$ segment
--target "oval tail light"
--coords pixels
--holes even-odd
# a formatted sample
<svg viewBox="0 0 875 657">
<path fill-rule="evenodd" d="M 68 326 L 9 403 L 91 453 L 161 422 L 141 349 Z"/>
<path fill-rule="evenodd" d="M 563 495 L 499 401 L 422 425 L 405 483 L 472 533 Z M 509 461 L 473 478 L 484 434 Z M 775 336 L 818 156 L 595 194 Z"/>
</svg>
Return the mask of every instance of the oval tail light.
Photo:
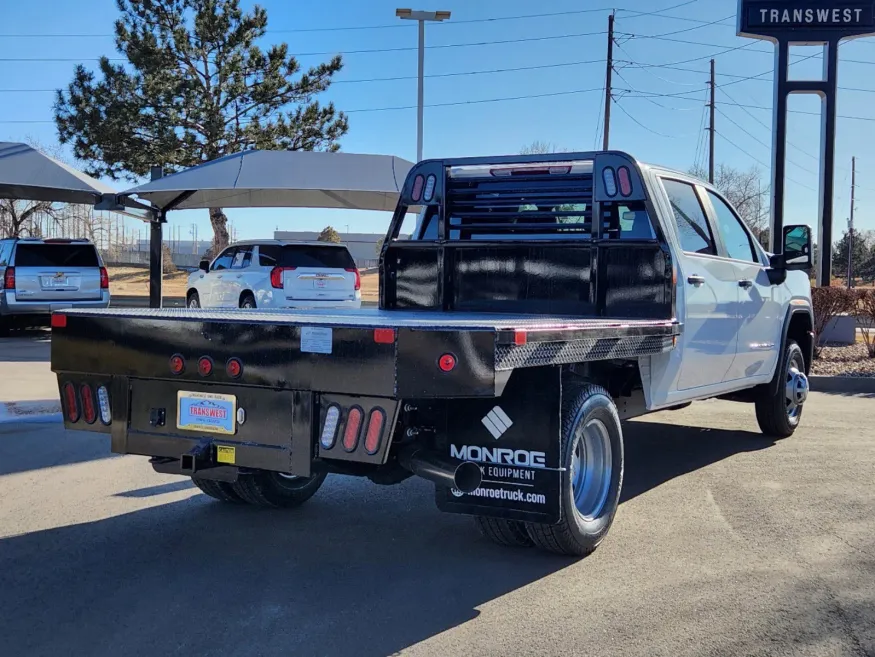
<svg viewBox="0 0 875 657">
<path fill-rule="evenodd" d="M 385 423 L 385 412 L 380 408 L 374 408 L 371 412 L 368 421 L 364 444 L 366 452 L 371 455 L 375 454 L 379 449 L 381 443 L 381 439 Z"/>
<path fill-rule="evenodd" d="M 94 394 L 91 386 L 87 384 L 83 384 L 80 389 L 81 400 L 82 404 L 82 414 L 84 421 L 88 424 L 93 424 L 97 418 L 97 411 L 95 405 Z"/>
<path fill-rule="evenodd" d="M 632 193 L 632 187 L 630 171 L 627 167 L 623 166 L 618 169 L 617 174 L 620 192 L 623 197 L 629 197 Z"/>
<path fill-rule="evenodd" d="M 351 452 L 355 450 L 358 444 L 360 432 L 362 426 L 363 414 L 362 410 L 358 407 L 353 406 L 349 411 L 344 431 L 342 443 L 344 448 L 347 452 Z"/>
<path fill-rule="evenodd" d="M 610 197 L 615 197 L 618 191 L 614 169 L 610 167 L 605 167 L 603 170 L 603 180 L 606 194 Z"/>
<path fill-rule="evenodd" d="M 323 449 L 329 449 L 333 448 L 336 440 L 337 430 L 340 418 L 340 410 L 338 406 L 333 405 L 328 408 L 320 439 L 320 444 Z"/>
<path fill-rule="evenodd" d="M 98 406 L 101 422 L 105 425 L 110 425 L 112 418 L 110 400 L 108 389 L 104 386 L 99 386 L 97 389 L 97 394 Z"/>
<path fill-rule="evenodd" d="M 411 199 L 415 202 L 419 202 L 421 198 L 424 183 L 424 179 L 422 175 L 417 175 L 414 179 L 414 181 L 411 192 Z"/>
<path fill-rule="evenodd" d="M 68 382 L 63 387 L 65 412 L 68 421 L 75 424 L 80 418 L 80 412 L 78 396 L 76 388 L 72 383 Z"/>
</svg>

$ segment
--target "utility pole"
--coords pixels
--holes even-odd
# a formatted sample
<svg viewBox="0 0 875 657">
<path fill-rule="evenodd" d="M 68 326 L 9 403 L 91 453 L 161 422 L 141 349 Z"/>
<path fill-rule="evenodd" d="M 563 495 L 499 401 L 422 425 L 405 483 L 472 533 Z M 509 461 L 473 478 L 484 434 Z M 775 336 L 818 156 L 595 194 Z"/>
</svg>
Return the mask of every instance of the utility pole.
<svg viewBox="0 0 875 657">
<path fill-rule="evenodd" d="M 713 184 L 715 175 L 715 83 L 715 59 L 710 59 L 710 101 L 709 105 L 710 111 L 710 124 L 709 131 L 710 135 L 709 146 L 709 183 Z"/>
<path fill-rule="evenodd" d="M 612 85 L 613 57 L 614 33 L 614 24 L 615 16 L 613 12 L 609 15 L 608 22 L 608 38 L 605 91 L 604 122 L 603 150 L 609 150 L 610 128 Z"/>
<path fill-rule="evenodd" d="M 851 182 L 849 226 L 848 239 L 848 253 L 847 276 L 847 288 L 852 289 L 853 273 L 853 253 L 854 231 L 855 191 L 855 157 L 852 157 L 852 169 Z"/>
</svg>

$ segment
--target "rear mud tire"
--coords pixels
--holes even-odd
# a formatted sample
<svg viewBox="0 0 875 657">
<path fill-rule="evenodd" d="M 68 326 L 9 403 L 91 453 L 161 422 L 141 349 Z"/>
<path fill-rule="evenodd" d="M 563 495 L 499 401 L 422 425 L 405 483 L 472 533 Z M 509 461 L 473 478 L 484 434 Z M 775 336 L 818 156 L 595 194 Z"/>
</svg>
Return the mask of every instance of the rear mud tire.
<svg viewBox="0 0 875 657">
<path fill-rule="evenodd" d="M 624 458 L 622 429 L 616 407 L 608 392 L 601 385 L 573 383 L 564 386 L 562 411 L 561 444 L 564 470 L 562 474 L 562 514 L 559 523 L 553 525 L 526 523 L 526 529 L 536 547 L 558 554 L 582 557 L 594 551 L 606 537 L 618 509 L 623 478 Z"/>
<path fill-rule="evenodd" d="M 241 474 L 237 481 L 233 485 L 234 492 L 244 501 L 255 506 L 271 508 L 294 508 L 309 500 L 320 488 L 326 477 L 327 472 L 322 472 L 309 477 L 287 478 L 278 473 L 262 471 L 249 474 Z"/>
<path fill-rule="evenodd" d="M 186 307 L 196 309 L 201 307 L 200 301 L 198 293 L 193 291 L 188 294 L 186 300 Z"/>
<path fill-rule="evenodd" d="M 204 479 L 196 477 L 192 477 L 193 483 L 205 494 L 217 500 L 228 503 L 242 503 L 243 501 L 239 495 L 234 491 L 232 484 L 227 482 Z"/>
<path fill-rule="evenodd" d="M 787 438 L 795 432 L 801 420 L 804 402 L 807 397 L 808 383 L 804 373 L 804 358 L 802 350 L 795 341 L 789 339 L 775 374 L 777 380 L 768 385 L 762 386 L 755 400 L 755 406 L 757 422 L 763 434 L 774 439 Z M 805 388 L 801 403 L 798 396 L 801 392 L 795 389 L 794 383 Z M 776 385 L 777 393 L 771 393 Z"/>
<path fill-rule="evenodd" d="M 530 547 L 534 544 L 526 529 L 525 523 L 517 521 L 478 516 L 475 519 L 475 524 L 483 537 L 496 544 L 508 547 Z"/>
</svg>

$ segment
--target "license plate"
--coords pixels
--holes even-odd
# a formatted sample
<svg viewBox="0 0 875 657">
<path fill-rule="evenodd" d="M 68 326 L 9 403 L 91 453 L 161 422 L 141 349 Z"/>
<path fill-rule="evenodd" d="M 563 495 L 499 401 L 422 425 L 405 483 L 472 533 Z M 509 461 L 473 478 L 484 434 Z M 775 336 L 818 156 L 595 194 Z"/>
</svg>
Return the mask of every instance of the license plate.
<svg viewBox="0 0 875 657">
<path fill-rule="evenodd" d="M 230 435 L 234 435 L 236 431 L 236 415 L 237 407 L 236 396 L 214 393 L 207 393 L 178 391 L 178 400 L 177 428 L 183 430 Z"/>
<path fill-rule="evenodd" d="M 314 282 L 314 287 L 319 289 L 324 288 L 327 286 L 327 280 L 325 279 L 315 279 Z"/>
<path fill-rule="evenodd" d="M 66 287 L 68 284 L 68 280 L 66 277 L 62 278 L 48 277 L 44 277 L 42 282 L 44 287 Z"/>
</svg>

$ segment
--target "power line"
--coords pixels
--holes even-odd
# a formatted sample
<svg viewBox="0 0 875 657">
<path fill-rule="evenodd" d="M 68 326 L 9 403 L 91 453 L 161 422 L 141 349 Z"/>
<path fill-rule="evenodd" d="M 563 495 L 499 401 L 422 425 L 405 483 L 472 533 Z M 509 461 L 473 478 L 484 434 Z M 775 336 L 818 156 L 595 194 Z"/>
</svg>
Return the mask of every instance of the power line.
<svg viewBox="0 0 875 657">
<path fill-rule="evenodd" d="M 716 107 L 716 111 L 723 117 L 756 142 L 771 151 L 772 146 L 754 135 L 724 112 L 718 107 Z M 812 175 L 818 175 L 816 172 L 797 163 L 789 158 L 786 158 L 787 162 L 795 166 L 801 170 Z"/>
<path fill-rule="evenodd" d="M 697 30 L 710 26 L 713 26 L 733 17 L 733 15 L 731 15 L 714 21 L 702 22 L 701 24 L 691 27 L 655 35 L 628 35 L 633 38 L 658 39 L 664 39 L 665 37 Z"/>
<path fill-rule="evenodd" d="M 461 101 L 426 104 L 423 106 L 432 108 L 492 103 L 573 95 L 604 91 L 603 87 L 587 89 L 582 89 L 536 94 L 531 94 L 506 97 Z M 342 110 L 345 113 L 360 113 L 407 110 L 416 109 L 417 105 L 399 106 Z M 0 123 L 11 124 L 44 124 L 55 123 L 51 120 L 0 120 Z"/>
<path fill-rule="evenodd" d="M 590 60 L 507 68 L 465 71 L 426 75 L 425 78 L 444 78 L 464 76 L 481 75 L 526 71 L 604 63 L 606 59 Z M 394 76 L 390 77 L 345 80 L 332 80 L 331 85 L 342 84 L 352 84 L 412 80 L 416 80 L 418 76 Z M 0 89 L 0 93 L 54 93 L 57 89 Z"/>
<path fill-rule="evenodd" d="M 636 124 L 647 131 L 653 134 L 664 138 L 675 139 L 690 136 L 688 135 L 668 135 L 657 131 L 644 124 L 636 118 L 622 106 L 618 99 L 615 103 L 616 107 L 621 110 L 624 114 Z"/>
<path fill-rule="evenodd" d="M 724 136 L 720 131 L 715 131 L 717 135 L 721 137 L 726 142 L 745 155 L 767 169 L 771 169 L 771 165 L 767 164 L 760 159 L 752 155 L 733 141 Z M 785 178 L 789 181 L 801 187 L 808 189 L 811 185 L 805 185 L 788 176 L 785 173 Z"/>
</svg>

